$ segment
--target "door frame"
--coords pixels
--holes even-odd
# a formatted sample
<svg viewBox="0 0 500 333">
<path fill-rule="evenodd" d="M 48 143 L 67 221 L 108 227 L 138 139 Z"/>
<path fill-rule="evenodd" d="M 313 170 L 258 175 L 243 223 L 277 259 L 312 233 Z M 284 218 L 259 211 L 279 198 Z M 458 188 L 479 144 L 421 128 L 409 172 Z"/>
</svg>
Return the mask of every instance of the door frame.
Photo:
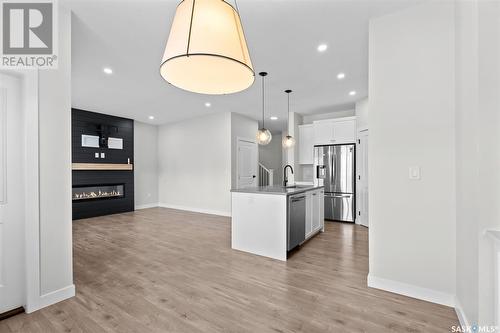
<svg viewBox="0 0 500 333">
<path fill-rule="evenodd" d="M 356 215 L 355 223 L 362 226 L 369 227 L 369 211 L 365 212 L 365 216 L 366 216 L 364 220 L 367 222 L 367 225 L 361 223 L 358 212 L 360 207 L 362 191 L 360 187 L 358 190 L 360 183 L 358 176 L 359 176 L 358 168 L 362 167 L 362 159 L 360 158 L 356 158 L 359 163 L 356 167 L 356 200 L 358 204 L 356 208 L 355 216 Z M 356 145 L 359 145 L 359 140 L 361 136 L 361 134 L 368 133 L 369 133 L 369 128 L 367 127 L 361 127 L 357 129 L 357 132 Z M 362 154 L 363 152 L 360 148 L 359 150 L 358 148 L 357 153 Z M 366 170 L 366 171 L 368 175 L 368 170 Z M 369 192 L 369 187 L 368 190 Z"/>
<path fill-rule="evenodd" d="M 40 220 L 39 211 L 40 207 L 39 200 L 39 91 L 39 73 L 37 69 L 21 70 L 0 69 L 0 74 L 15 76 L 21 80 L 22 92 L 21 90 L 25 138 L 25 147 L 24 156 L 25 170 L 24 174 L 25 180 L 25 270 L 26 277 L 25 292 L 25 312 L 30 313 L 44 307 L 48 299 L 44 299 L 46 295 L 41 295 L 40 278 Z"/>
<path fill-rule="evenodd" d="M 239 160 L 240 142 L 244 142 L 254 144 L 256 147 L 256 184 L 259 184 L 258 166 L 259 160 L 259 156 L 258 145 L 255 139 L 251 139 L 243 137 L 236 137 L 236 155 L 237 153 L 236 160 L 236 186 L 239 187 Z"/>
</svg>

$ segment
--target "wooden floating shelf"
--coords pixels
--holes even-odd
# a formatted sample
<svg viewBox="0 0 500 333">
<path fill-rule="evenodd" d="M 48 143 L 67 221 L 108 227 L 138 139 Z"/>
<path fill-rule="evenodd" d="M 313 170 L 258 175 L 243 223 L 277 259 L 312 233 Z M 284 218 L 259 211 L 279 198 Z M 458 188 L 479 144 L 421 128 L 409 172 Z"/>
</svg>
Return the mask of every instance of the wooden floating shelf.
<svg viewBox="0 0 500 333">
<path fill-rule="evenodd" d="M 125 164 L 103 163 L 72 163 L 72 170 L 133 170 L 133 164 Z"/>
</svg>

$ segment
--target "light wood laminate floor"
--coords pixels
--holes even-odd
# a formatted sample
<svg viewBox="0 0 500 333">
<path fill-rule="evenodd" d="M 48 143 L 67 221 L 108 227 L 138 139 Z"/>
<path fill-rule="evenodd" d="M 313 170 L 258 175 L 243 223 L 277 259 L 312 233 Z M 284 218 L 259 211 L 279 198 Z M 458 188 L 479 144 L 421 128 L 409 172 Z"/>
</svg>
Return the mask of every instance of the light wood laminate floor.
<svg viewBox="0 0 500 333">
<path fill-rule="evenodd" d="M 366 228 L 349 224 L 327 223 L 325 232 L 304 245 L 287 263 L 232 250 L 230 246 L 230 218 L 158 208 L 153 208 L 125 214 L 75 221 L 73 225 L 74 235 L 74 274 L 77 296 L 29 315 L 23 314 L 0 322 L 0 332 L 205 332 L 425 332 L 449 332 L 452 325 L 458 325 L 454 309 L 366 287 L 368 268 L 368 233 Z"/>
</svg>

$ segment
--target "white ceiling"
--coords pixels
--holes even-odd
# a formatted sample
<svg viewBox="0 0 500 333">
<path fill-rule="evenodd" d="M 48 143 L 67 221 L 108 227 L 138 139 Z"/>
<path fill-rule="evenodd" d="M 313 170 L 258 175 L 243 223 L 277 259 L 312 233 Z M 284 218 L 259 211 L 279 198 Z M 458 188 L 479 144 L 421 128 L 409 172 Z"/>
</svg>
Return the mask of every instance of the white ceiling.
<svg viewBox="0 0 500 333">
<path fill-rule="evenodd" d="M 181 90 L 166 83 L 159 74 L 159 66 L 178 0 L 66 0 L 73 10 L 72 40 L 72 107 L 121 116 L 149 123 L 160 124 L 178 121 L 214 112 L 231 111 L 240 113 L 256 119 L 261 118 L 261 88 L 259 75 L 252 87 L 240 93 L 220 96 L 198 95 Z M 255 71 L 268 71 L 270 75 L 266 78 L 267 96 L 266 127 L 279 132 L 284 126 L 286 115 L 286 98 L 285 89 L 292 89 L 291 110 L 303 114 L 323 113 L 353 108 L 354 102 L 368 95 L 368 19 L 416 5 L 420 0 L 366 1 L 346 0 L 342 1 L 314 0 L 239 0 L 238 3 Z M 326 52 L 320 54 L 316 48 L 321 43 L 329 44 Z M 114 72 L 111 76 L 103 73 L 103 67 L 111 67 Z M 335 76 L 340 72 L 345 72 L 346 78 L 340 82 Z M 273 114 L 281 119 L 273 122 L 267 118 Z M 357 91 L 357 96 L 348 96 L 351 90 Z M 205 101 L 213 105 L 209 108 L 204 107 Z M 154 122 L 147 118 L 151 115 L 155 117 Z"/>
</svg>

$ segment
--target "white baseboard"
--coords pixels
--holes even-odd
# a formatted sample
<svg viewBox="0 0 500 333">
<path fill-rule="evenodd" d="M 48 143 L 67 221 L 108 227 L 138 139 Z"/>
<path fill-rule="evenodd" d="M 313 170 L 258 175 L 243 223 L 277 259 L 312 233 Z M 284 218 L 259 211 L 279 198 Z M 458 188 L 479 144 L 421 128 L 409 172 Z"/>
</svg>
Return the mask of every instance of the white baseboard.
<svg viewBox="0 0 500 333">
<path fill-rule="evenodd" d="M 396 281 L 380 278 L 369 274 L 367 279 L 369 287 L 379 289 L 414 298 L 426 301 L 451 307 L 455 307 L 455 299 L 454 295 L 448 294 L 443 292 L 421 287 Z"/>
<path fill-rule="evenodd" d="M 468 319 L 458 298 L 455 298 L 455 311 L 459 320 L 461 326 L 464 327 L 470 327 L 470 323 Z"/>
<path fill-rule="evenodd" d="M 158 204 L 160 203 L 152 203 L 150 204 L 136 205 L 135 208 L 135 210 L 139 210 L 153 208 L 161 206 Z"/>
<path fill-rule="evenodd" d="M 201 213 L 205 214 L 216 215 L 220 216 L 231 217 L 231 213 L 229 212 L 215 210 L 203 209 L 192 207 L 183 206 L 164 203 L 159 203 L 158 207 L 174 209 L 193 212 Z"/>
<path fill-rule="evenodd" d="M 40 296 L 34 305 L 30 306 L 25 309 L 27 313 L 31 313 L 38 310 L 73 297 L 75 296 L 75 285 L 73 284 L 68 286 L 46 294 Z"/>
</svg>

